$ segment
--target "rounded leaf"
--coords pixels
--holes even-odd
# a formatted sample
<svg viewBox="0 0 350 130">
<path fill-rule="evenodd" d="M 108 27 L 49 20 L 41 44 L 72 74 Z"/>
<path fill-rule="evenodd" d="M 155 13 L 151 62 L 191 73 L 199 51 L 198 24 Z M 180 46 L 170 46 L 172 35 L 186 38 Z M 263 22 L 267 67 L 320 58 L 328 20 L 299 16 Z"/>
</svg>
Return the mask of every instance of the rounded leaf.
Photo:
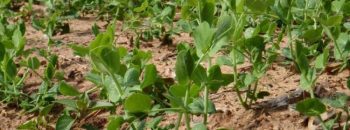
<svg viewBox="0 0 350 130">
<path fill-rule="evenodd" d="M 125 110 L 129 113 L 135 113 L 133 114 L 142 113 L 146 113 L 150 111 L 152 107 L 152 99 L 147 95 L 139 93 L 134 93 L 126 99 L 124 104 Z"/>
<path fill-rule="evenodd" d="M 326 111 L 326 107 L 322 102 L 317 99 L 313 98 L 309 98 L 297 103 L 296 108 L 296 110 L 308 116 L 317 116 L 325 112 Z"/>
</svg>

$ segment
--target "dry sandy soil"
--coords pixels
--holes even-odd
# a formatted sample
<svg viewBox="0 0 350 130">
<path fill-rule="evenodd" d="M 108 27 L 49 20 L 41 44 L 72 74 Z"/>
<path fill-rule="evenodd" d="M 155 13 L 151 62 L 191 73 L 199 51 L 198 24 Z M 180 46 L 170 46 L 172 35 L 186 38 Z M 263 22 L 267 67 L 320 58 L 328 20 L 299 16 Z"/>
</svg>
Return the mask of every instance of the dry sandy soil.
<svg viewBox="0 0 350 130">
<path fill-rule="evenodd" d="M 293 108 L 293 103 L 285 104 L 279 107 L 275 107 L 270 105 L 263 106 L 267 103 L 275 103 L 284 102 L 279 99 L 287 97 L 291 94 L 298 92 L 299 75 L 293 72 L 290 66 L 286 66 L 281 64 L 274 63 L 267 73 L 260 81 L 258 88 L 269 92 L 272 94 L 264 99 L 257 102 L 254 106 L 257 106 L 257 109 L 246 110 L 241 106 L 235 93 L 229 86 L 221 89 L 216 93 L 212 93 L 210 97 L 216 105 L 217 113 L 209 116 L 209 129 L 227 128 L 232 129 L 293 129 L 297 130 L 304 129 L 312 129 L 310 122 L 314 121 L 300 114 Z M 92 88 L 93 84 L 84 80 L 84 74 L 89 71 L 89 64 L 85 59 L 74 55 L 71 49 L 66 45 L 73 44 L 88 45 L 89 42 L 94 39 L 91 28 L 95 20 L 91 16 L 79 19 L 69 21 L 71 32 L 67 34 L 55 36 L 54 39 L 62 41 L 63 43 L 55 47 L 51 51 L 59 56 L 60 69 L 65 72 L 65 78 L 73 85 L 82 91 Z M 141 49 L 151 51 L 153 56 L 151 62 L 156 65 L 159 73 L 162 77 L 169 78 L 174 78 L 174 69 L 176 54 L 176 45 L 172 45 L 160 46 L 160 41 L 156 40 L 151 42 L 142 42 Z M 26 114 L 22 111 L 1 103 L 0 108 L 0 129 L 7 130 L 14 129 L 19 125 L 27 120 L 35 118 L 34 114 Z M 348 93 L 345 84 L 350 71 L 347 70 L 335 75 L 327 73 L 323 74 L 316 83 L 323 91 L 330 92 L 340 91 Z M 27 43 L 26 48 L 46 48 L 47 41 L 42 32 L 35 30 L 28 23 L 26 35 Z M 129 46 L 129 39 L 126 38 L 124 33 L 120 31 L 122 23 L 118 23 L 116 32 L 117 42 L 117 46 Z M 108 113 L 101 113 L 93 119 L 87 121 L 101 128 L 103 128 L 107 121 Z M 26 83 L 27 90 L 36 89 L 40 82 L 37 77 L 33 76 Z M 173 37 L 174 44 L 181 42 L 192 42 L 192 38 L 187 34 L 180 34 L 182 35 Z M 174 121 L 178 116 L 169 113 L 161 124 L 167 124 Z M 193 116 L 192 121 L 194 123 L 201 121 L 200 117 Z M 249 65 L 245 64 L 245 66 L 240 67 L 240 71 L 244 71 L 248 68 L 249 70 Z M 97 22 L 97 25 L 102 28 L 107 23 L 103 22 Z M 231 70 L 224 67 L 222 68 L 227 74 Z M 56 119 L 52 118 L 51 123 Z"/>
</svg>

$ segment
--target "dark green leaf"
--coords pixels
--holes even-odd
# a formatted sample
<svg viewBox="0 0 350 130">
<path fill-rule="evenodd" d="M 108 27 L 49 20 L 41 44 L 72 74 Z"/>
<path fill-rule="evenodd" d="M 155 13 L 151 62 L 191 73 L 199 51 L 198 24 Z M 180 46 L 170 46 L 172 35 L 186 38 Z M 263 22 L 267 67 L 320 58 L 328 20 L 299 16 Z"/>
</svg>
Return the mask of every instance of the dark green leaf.
<svg viewBox="0 0 350 130">
<path fill-rule="evenodd" d="M 176 61 L 175 69 L 176 77 L 177 81 L 181 84 L 186 84 L 188 83 L 190 79 L 190 75 L 191 75 L 194 68 L 194 61 L 190 53 L 190 51 L 180 51 L 178 55 Z"/>
<path fill-rule="evenodd" d="M 201 1 L 203 2 L 203 6 L 200 12 L 201 20 L 206 22 L 210 24 L 210 26 L 213 22 L 215 17 L 214 18 L 215 8 L 215 0 L 204 0 L 206 1 Z"/>
<path fill-rule="evenodd" d="M 28 61 L 28 67 L 34 70 L 39 68 L 40 66 L 40 61 L 35 57 L 31 57 L 33 58 L 29 58 Z"/>
<path fill-rule="evenodd" d="M 113 73 L 117 73 L 119 69 L 120 65 L 120 62 L 119 53 L 114 50 L 113 50 L 110 48 L 109 48 L 106 47 L 101 50 L 100 58 L 104 61 L 105 65 L 109 70 L 110 71 Z"/>
<path fill-rule="evenodd" d="M 157 79 L 157 73 L 156 66 L 152 64 L 149 65 L 148 64 L 145 68 L 144 77 L 143 83 L 141 84 L 141 88 L 144 88 L 151 85 L 155 83 Z"/>
<path fill-rule="evenodd" d="M 56 124 L 56 130 L 70 130 L 73 125 L 74 121 L 74 119 L 67 115 L 63 115 L 59 117 Z"/>
<path fill-rule="evenodd" d="M 202 85 L 200 84 L 207 82 L 207 76 L 205 68 L 200 65 L 198 65 L 193 72 L 191 76 L 191 78 L 194 82 L 195 83 L 198 85 Z"/>
<path fill-rule="evenodd" d="M 8 61 L 5 68 L 6 68 L 6 73 L 9 77 L 10 78 L 12 79 L 16 77 L 17 73 L 17 69 L 16 65 L 12 59 L 8 60 Z"/>
<path fill-rule="evenodd" d="M 128 86 L 138 85 L 140 83 L 139 79 L 140 73 L 139 69 L 133 68 L 131 68 L 127 70 L 124 77 L 124 84 Z"/>
<path fill-rule="evenodd" d="M 99 28 L 95 22 L 94 25 L 92 27 L 92 31 L 95 36 L 96 36 L 100 33 Z"/>
<path fill-rule="evenodd" d="M 317 116 L 325 112 L 326 111 L 326 107 L 322 102 L 317 99 L 313 98 L 309 98 L 307 99 L 306 99 L 297 103 L 296 108 L 296 110 L 308 116 Z"/>
</svg>

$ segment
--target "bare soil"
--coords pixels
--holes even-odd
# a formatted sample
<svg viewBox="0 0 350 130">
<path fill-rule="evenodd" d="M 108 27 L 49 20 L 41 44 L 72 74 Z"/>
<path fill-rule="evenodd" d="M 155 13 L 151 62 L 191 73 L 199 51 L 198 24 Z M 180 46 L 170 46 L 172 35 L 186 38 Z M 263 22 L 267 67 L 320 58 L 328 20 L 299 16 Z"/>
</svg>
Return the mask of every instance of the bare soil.
<svg viewBox="0 0 350 130">
<path fill-rule="evenodd" d="M 290 129 L 292 130 L 311 129 L 315 128 L 309 122 L 314 120 L 302 115 L 293 109 L 293 104 L 288 104 L 284 107 L 276 109 L 272 108 L 265 108 L 245 110 L 240 104 L 235 92 L 228 86 L 219 90 L 218 92 L 209 95 L 215 104 L 218 113 L 209 116 L 209 129 L 227 128 L 232 129 Z M 60 45 L 52 48 L 52 52 L 59 56 L 59 62 L 60 70 L 64 72 L 65 78 L 67 80 L 81 91 L 85 91 L 94 85 L 84 79 L 84 75 L 89 71 L 90 67 L 87 60 L 81 57 L 75 56 L 72 51 L 67 45 L 72 44 L 86 45 L 95 38 L 90 29 L 95 22 L 94 17 L 86 17 L 84 18 L 67 21 L 69 22 L 71 32 L 67 34 L 58 35 L 53 38 L 62 42 Z M 271 93 L 269 96 L 262 100 L 258 100 L 256 107 L 265 102 L 273 101 L 296 91 L 299 85 L 299 75 L 294 72 L 290 66 L 286 66 L 275 62 L 260 81 L 258 88 Z M 194 42 L 189 34 L 182 34 L 179 36 L 173 36 L 174 45 L 169 45 L 161 46 L 161 41 L 157 40 L 150 42 L 143 42 L 140 49 L 151 51 L 153 56 L 151 62 L 156 65 L 160 75 L 165 78 L 175 78 L 174 70 L 176 55 L 176 44 L 182 42 Z M 36 118 L 34 114 L 26 114 L 22 111 L 10 106 L 4 104 L 0 104 L 0 129 L 7 130 L 16 129 L 17 126 L 28 120 Z M 327 73 L 323 74 L 317 82 L 317 86 L 324 88 L 324 90 L 334 92 L 338 91 L 343 92 L 350 93 L 346 88 L 346 80 L 349 75 L 349 70 L 344 71 L 335 75 Z M 26 48 L 47 48 L 47 40 L 43 33 L 32 28 L 28 22 L 26 35 L 27 43 Z M 102 129 L 107 122 L 108 113 L 104 112 L 99 112 L 95 117 L 87 120 L 86 121 Z M 121 32 L 121 23 L 118 23 L 116 32 L 117 46 L 122 46 L 129 47 L 129 40 L 124 32 Z M 40 84 L 40 79 L 34 75 L 26 83 L 26 90 L 31 91 L 35 91 Z M 162 123 L 163 125 L 171 123 L 175 121 L 178 116 L 174 114 L 167 114 Z M 202 120 L 200 117 L 193 116 L 193 124 Z M 104 22 L 97 22 L 97 25 L 102 28 L 107 24 Z M 230 69 L 223 67 L 222 70 L 226 73 L 231 73 Z M 240 71 L 245 71 L 249 65 L 240 67 Z M 54 118 L 53 120 L 48 122 L 54 122 Z"/>
</svg>

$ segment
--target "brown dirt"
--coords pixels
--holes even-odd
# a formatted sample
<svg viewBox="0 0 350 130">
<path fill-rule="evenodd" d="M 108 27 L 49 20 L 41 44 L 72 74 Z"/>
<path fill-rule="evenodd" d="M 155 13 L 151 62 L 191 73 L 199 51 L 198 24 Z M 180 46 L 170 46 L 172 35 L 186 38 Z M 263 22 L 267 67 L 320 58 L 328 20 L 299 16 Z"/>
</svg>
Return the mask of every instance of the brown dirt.
<svg viewBox="0 0 350 130">
<path fill-rule="evenodd" d="M 305 123 L 306 117 L 300 114 L 290 107 L 278 110 L 246 110 L 240 105 L 236 95 L 229 86 L 221 89 L 216 93 L 212 93 L 210 97 L 216 105 L 217 113 L 209 116 L 209 129 L 225 128 L 242 129 L 307 129 Z M 93 84 L 84 80 L 84 74 L 89 71 L 89 66 L 87 61 L 83 58 L 74 55 L 71 49 L 66 45 L 73 44 L 87 45 L 94 37 L 90 29 L 94 22 L 93 17 L 86 17 L 86 18 L 67 21 L 71 28 L 71 32 L 67 34 L 55 36 L 54 39 L 62 41 L 62 44 L 52 48 L 52 52 L 59 56 L 60 69 L 64 72 L 65 76 L 69 83 L 84 91 L 92 87 Z M 260 102 L 275 99 L 281 96 L 285 95 L 298 88 L 299 80 L 299 75 L 293 73 L 290 68 L 276 63 L 269 69 L 264 77 L 260 80 L 258 88 L 272 94 L 266 98 L 257 102 Z M 161 42 L 157 40 L 143 43 L 141 48 L 152 52 L 153 57 L 151 62 L 155 64 L 161 76 L 169 78 L 174 78 L 174 69 L 176 54 L 176 49 L 175 45 L 165 46 L 160 46 Z M 31 114 L 24 114 L 21 111 L 0 103 L 0 129 L 14 129 L 19 125 L 35 117 Z M 317 84 L 331 91 L 344 91 L 349 94 L 345 84 L 346 80 L 349 75 L 349 71 L 347 70 L 337 75 L 323 74 L 319 79 Z M 47 41 L 42 32 L 34 30 L 28 23 L 26 36 L 27 40 L 27 44 L 26 48 L 46 48 Z M 116 37 L 118 38 L 116 45 L 121 46 L 128 46 L 129 42 L 124 33 L 120 31 L 121 27 L 119 22 L 117 25 Z M 96 117 L 87 121 L 95 124 L 104 125 L 108 116 L 105 112 Z M 32 89 L 36 89 L 40 84 L 40 80 L 34 75 L 26 82 L 26 86 Z M 182 34 L 173 38 L 175 44 L 183 41 L 188 42 L 192 42 L 192 38 L 187 34 Z M 178 116 L 174 114 L 168 114 L 161 124 L 167 124 L 173 122 Z M 192 120 L 193 124 L 202 120 L 200 117 L 193 116 Z M 103 22 L 97 22 L 98 26 L 102 27 L 107 23 Z M 226 73 L 230 73 L 230 69 L 223 67 L 223 69 Z"/>
</svg>

